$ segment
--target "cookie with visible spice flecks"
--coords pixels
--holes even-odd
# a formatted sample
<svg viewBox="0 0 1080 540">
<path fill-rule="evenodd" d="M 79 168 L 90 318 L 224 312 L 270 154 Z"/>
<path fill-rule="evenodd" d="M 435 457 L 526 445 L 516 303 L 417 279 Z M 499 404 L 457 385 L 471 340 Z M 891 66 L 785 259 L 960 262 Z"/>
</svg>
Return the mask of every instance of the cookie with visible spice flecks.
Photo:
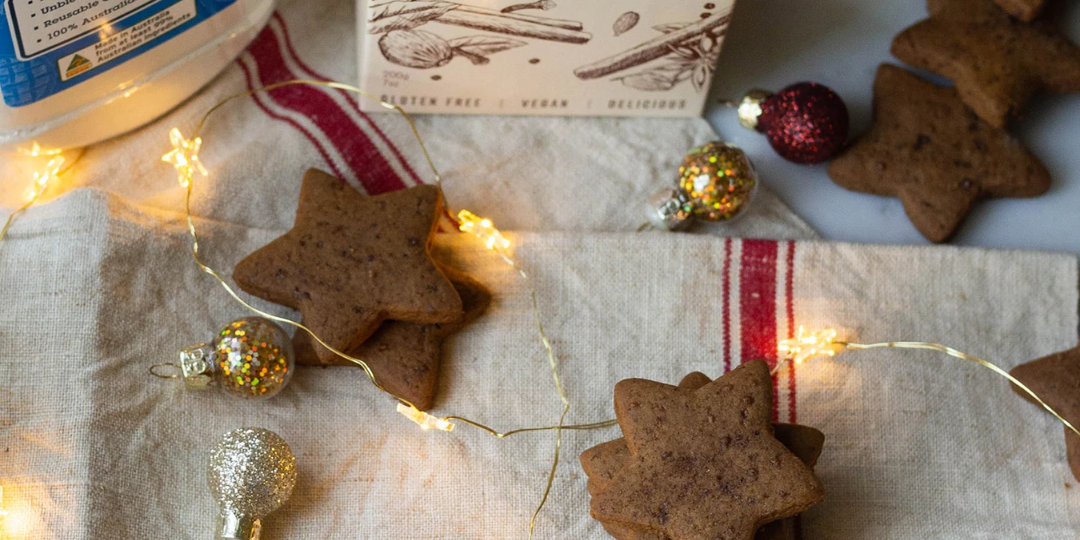
<svg viewBox="0 0 1080 540">
<path fill-rule="evenodd" d="M 615 411 L 630 453 L 622 470 L 591 502 L 592 517 L 606 523 L 660 535 L 673 540 L 710 539 L 751 540 L 761 525 L 796 515 L 822 500 L 824 489 L 810 468 L 775 438 L 770 420 L 772 412 L 772 380 L 767 363 L 753 360 L 694 391 L 640 379 L 622 380 L 615 388 Z"/>
<path fill-rule="evenodd" d="M 436 394 L 442 359 L 443 343 L 447 338 L 478 317 L 490 306 L 492 295 L 484 285 L 467 274 L 443 265 L 439 265 L 462 298 L 465 319 L 458 323 L 423 324 L 394 321 L 385 321 L 374 334 L 358 347 L 345 353 L 366 362 L 378 381 L 392 394 L 410 402 L 423 411 L 432 406 Z M 355 365 L 335 355 L 332 362 L 324 362 L 316 353 L 316 348 L 321 348 L 306 332 L 298 331 L 293 340 L 297 364 L 305 365 Z"/>
<path fill-rule="evenodd" d="M 430 242 L 443 208 L 442 192 L 437 186 L 424 185 L 376 196 L 365 196 L 332 175 L 312 169 L 304 175 L 294 226 L 290 231 L 243 259 L 234 269 L 233 277 L 242 290 L 259 297 L 300 311 L 307 326 L 330 346 L 342 351 L 358 347 L 387 319 L 427 324 L 454 323 L 463 318 L 461 297 L 430 259 Z M 327 349 L 316 351 L 324 361 L 332 361 L 334 354 Z"/>
<path fill-rule="evenodd" d="M 872 127 L 829 164 L 828 173 L 834 182 L 847 189 L 871 194 L 898 197 L 914 226 L 930 241 L 943 242 L 953 235 L 976 201 L 996 197 L 1033 197 L 1045 193 L 1050 187 L 1050 174 L 1036 157 L 1008 133 L 983 121 L 962 103 L 955 89 L 938 86 L 896 66 L 884 64 L 879 67 L 874 85 L 873 122 Z"/>
<path fill-rule="evenodd" d="M 624 467 L 629 456 L 629 451 L 624 439 L 620 438 L 591 448 L 581 454 L 580 459 L 583 469 L 588 477 L 588 490 L 591 495 L 599 493 L 608 487 L 611 481 Z M 817 429 L 794 424 L 773 424 L 775 435 L 779 441 L 810 467 L 815 465 L 824 445 L 824 435 Z M 755 540 L 794 540 L 795 525 L 790 518 L 763 525 L 755 535 Z M 603 528 L 618 540 L 667 540 L 664 536 L 648 532 L 642 532 L 628 527 L 603 523 Z M 693 372 L 681 380 L 678 387 L 693 390 L 712 382 L 707 376 L 699 372 Z"/>
<path fill-rule="evenodd" d="M 961 99 L 989 124 L 1001 128 L 1020 114 L 1028 101 L 1037 94 L 1080 92 L 1080 48 L 1071 42 L 1047 21 L 1022 22 L 1011 17 L 991 0 L 928 0 L 929 17 L 904 30 L 893 39 L 891 53 L 905 63 L 943 76 L 953 81 Z"/>
</svg>

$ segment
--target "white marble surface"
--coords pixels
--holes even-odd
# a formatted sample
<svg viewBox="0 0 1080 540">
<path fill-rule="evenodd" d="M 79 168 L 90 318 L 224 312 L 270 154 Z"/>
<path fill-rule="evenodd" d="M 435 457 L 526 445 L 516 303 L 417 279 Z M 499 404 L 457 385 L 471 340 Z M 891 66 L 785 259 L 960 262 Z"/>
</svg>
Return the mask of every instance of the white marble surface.
<svg viewBox="0 0 1080 540">
<path fill-rule="evenodd" d="M 739 97 L 749 86 L 776 90 L 794 82 L 812 80 L 831 86 L 847 101 L 852 118 L 853 135 L 869 127 L 873 77 L 879 62 L 900 63 L 888 53 L 893 35 L 927 15 L 924 0 L 875 1 L 871 0 L 739 0 L 713 85 L 713 102 L 722 97 Z M 1080 255 L 1080 94 L 1037 98 L 1012 131 L 1041 158 L 1053 176 L 1054 184 L 1050 192 L 1036 199 L 986 201 L 978 205 L 953 240 L 953 244 L 1072 252 Z M 763 136 L 739 127 L 734 111 L 713 105 L 707 115 L 722 137 L 744 147 L 755 161 L 764 183 L 828 239 L 841 241 L 920 244 L 926 242 L 908 221 L 898 200 L 849 192 L 830 182 L 823 165 L 810 168 L 788 163 L 774 154 Z M 1073 42 L 1080 42 L 1080 3 L 1069 1 L 1067 6 L 1055 6 L 1055 13 Z"/>
</svg>

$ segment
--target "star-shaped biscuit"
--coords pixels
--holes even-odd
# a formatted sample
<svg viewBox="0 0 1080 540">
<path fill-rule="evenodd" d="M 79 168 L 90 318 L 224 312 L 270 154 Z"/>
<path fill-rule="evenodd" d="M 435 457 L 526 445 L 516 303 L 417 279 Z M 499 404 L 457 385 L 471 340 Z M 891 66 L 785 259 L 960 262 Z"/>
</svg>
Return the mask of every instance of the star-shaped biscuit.
<svg viewBox="0 0 1080 540">
<path fill-rule="evenodd" d="M 378 381 L 393 395 L 407 400 L 423 411 L 431 407 L 436 393 L 441 365 L 443 341 L 482 314 L 490 305 L 491 293 L 478 281 L 464 273 L 446 266 L 438 265 L 460 294 L 464 310 L 464 319 L 461 323 L 421 324 L 387 320 L 363 344 L 347 353 L 366 362 Z M 292 340 L 297 362 L 302 365 L 355 365 L 335 355 L 332 362 L 325 362 L 315 353 L 318 347 L 305 332 L 298 332 Z"/>
<path fill-rule="evenodd" d="M 1080 427 L 1080 347 L 1042 358 L 1019 366 L 1009 372 L 1029 388 L 1066 420 L 1076 427 Z M 1065 434 L 1068 462 L 1075 478 L 1080 482 L 1080 436 L 1065 427 Z M 1014 387 L 1015 391 L 1028 400 L 1034 402 L 1027 394 Z"/>
<path fill-rule="evenodd" d="M 1005 127 L 1008 121 L 1019 114 L 1028 100 L 1038 93 L 1064 93 L 1080 91 L 1080 50 L 1043 21 L 1025 23 L 1013 19 L 991 0 L 928 0 L 930 17 L 901 32 L 893 41 L 891 53 L 904 62 L 941 75 L 953 81 L 962 100 L 987 122 L 997 127 Z"/>
<path fill-rule="evenodd" d="M 356 348 L 375 331 L 383 320 L 390 319 L 429 324 L 458 322 L 463 315 L 460 296 L 429 258 L 429 244 L 443 207 L 441 191 L 435 186 L 425 185 L 372 197 L 364 196 L 337 178 L 311 169 L 304 175 L 294 226 L 290 231 L 242 260 L 235 268 L 233 278 L 245 292 L 299 310 L 306 324 L 329 345 L 342 351 Z M 326 349 L 319 351 L 319 357 L 329 362 L 334 355 Z"/>
<path fill-rule="evenodd" d="M 975 202 L 988 197 L 1032 197 L 1046 192 L 1050 186 L 1050 175 L 1036 157 L 1007 133 L 982 121 L 960 101 L 954 89 L 940 87 L 898 67 L 884 64 L 879 67 L 874 85 L 873 124 L 850 148 L 830 163 L 827 173 L 837 184 L 847 189 L 878 195 L 899 197 L 914 226 L 929 240 L 940 243 L 952 236 Z"/>
<path fill-rule="evenodd" d="M 578 457 L 587 478 L 587 489 L 590 495 L 594 497 L 609 486 L 611 482 L 623 468 L 630 455 L 624 438 L 620 438 L 589 448 Z M 603 528 L 612 536 L 618 540 L 667 540 L 664 536 L 648 532 L 643 532 L 627 527 L 600 521 Z M 709 377 L 699 372 L 692 372 L 681 380 L 678 387 L 694 391 L 712 381 Z"/>
<path fill-rule="evenodd" d="M 583 469 L 588 477 L 587 485 L 589 493 L 594 496 L 606 489 L 623 468 L 630 456 L 625 440 L 621 438 L 590 448 L 581 454 L 580 459 Z M 779 441 L 812 469 L 823 449 L 824 435 L 818 430 L 805 426 L 790 424 L 773 424 L 774 434 Z M 789 519 L 775 522 L 762 526 L 755 535 L 755 540 L 794 540 L 795 525 Z M 628 527 L 600 522 L 607 532 L 618 540 L 667 540 L 664 536 L 646 532 L 641 532 Z M 684 377 L 678 386 L 683 389 L 696 390 L 712 381 L 707 376 L 699 372 L 693 372 Z"/>
<path fill-rule="evenodd" d="M 633 378 L 619 382 L 615 389 L 615 411 L 630 454 L 624 467 L 605 489 L 591 499 L 591 513 L 599 521 L 650 532 L 675 540 L 751 540 L 760 525 L 799 514 L 823 499 L 823 486 L 808 467 L 774 437 L 770 420 L 772 412 L 772 383 L 767 363 L 753 360 L 695 391 Z"/>
</svg>

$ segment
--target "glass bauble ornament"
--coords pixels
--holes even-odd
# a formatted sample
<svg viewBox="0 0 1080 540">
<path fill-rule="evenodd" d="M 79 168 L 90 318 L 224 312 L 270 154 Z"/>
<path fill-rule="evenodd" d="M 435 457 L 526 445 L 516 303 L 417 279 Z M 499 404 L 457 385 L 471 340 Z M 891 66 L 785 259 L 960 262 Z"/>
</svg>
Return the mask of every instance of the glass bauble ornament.
<svg viewBox="0 0 1080 540">
<path fill-rule="evenodd" d="M 814 82 L 803 82 L 789 86 L 774 94 L 758 89 L 749 91 L 737 105 L 740 124 L 765 134 L 774 150 L 784 159 L 801 164 L 815 164 L 824 162 L 840 151 L 846 142 L 849 129 L 849 119 L 847 107 L 841 98 L 832 89 Z"/>
<path fill-rule="evenodd" d="M 281 327 L 268 319 L 257 317 L 248 317 L 231 322 L 217 333 L 213 341 L 188 347 L 180 352 L 180 368 L 187 389 L 199 390 L 215 387 L 232 396 L 247 399 L 265 399 L 276 395 L 288 384 L 295 367 L 294 356 L 291 339 Z"/>
<path fill-rule="evenodd" d="M 711 142 L 693 149 L 686 155 L 680 168 L 676 187 L 663 190 L 650 198 L 648 216 L 650 224 L 655 228 L 672 231 L 687 228 L 694 219 L 716 222 L 732 220 L 745 212 L 757 190 L 758 180 L 752 164 L 744 151 L 737 147 L 723 142 Z"/>
</svg>

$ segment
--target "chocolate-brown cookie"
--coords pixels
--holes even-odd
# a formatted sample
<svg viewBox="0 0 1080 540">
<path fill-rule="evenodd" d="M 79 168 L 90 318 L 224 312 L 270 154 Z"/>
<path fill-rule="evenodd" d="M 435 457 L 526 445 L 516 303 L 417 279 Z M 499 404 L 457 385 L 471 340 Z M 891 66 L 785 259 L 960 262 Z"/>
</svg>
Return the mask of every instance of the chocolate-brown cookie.
<svg viewBox="0 0 1080 540">
<path fill-rule="evenodd" d="M 1063 37 L 1050 24 L 1040 21 L 1025 23 L 1013 19 L 991 0 L 929 0 L 930 17 L 903 31 L 893 40 L 891 53 L 904 62 L 941 75 L 953 81 L 962 100 L 991 125 L 1001 128 L 1012 118 L 1016 117 L 1030 98 L 1039 93 L 1063 93 L 1080 91 L 1080 49 Z"/>
<path fill-rule="evenodd" d="M 619 438 L 593 447 L 585 451 L 579 456 L 579 460 L 588 479 L 589 492 L 593 495 L 594 487 L 597 492 L 604 490 L 620 471 L 629 457 L 629 452 L 624 438 Z M 679 382 L 678 387 L 689 390 L 697 390 L 713 381 L 708 376 L 700 372 L 691 372 Z"/>
<path fill-rule="evenodd" d="M 630 456 L 625 440 L 620 438 L 596 446 L 582 453 L 579 460 L 587 477 L 587 490 L 591 496 L 595 496 L 606 488 L 625 465 Z M 610 535 L 618 540 L 668 540 L 664 536 L 648 532 L 642 532 L 623 526 L 600 521 L 601 525 Z M 680 381 L 678 387 L 691 390 L 696 390 L 712 381 L 708 376 L 700 372 L 691 372 Z"/>
<path fill-rule="evenodd" d="M 591 448 L 581 454 L 580 459 L 583 469 L 588 477 L 587 486 L 589 493 L 594 496 L 608 487 L 613 478 L 623 467 L 630 456 L 624 439 L 620 438 Z M 773 424 L 775 434 L 778 440 L 805 463 L 812 468 L 815 464 L 823 448 L 824 434 L 814 428 L 791 424 Z M 755 534 L 755 540 L 794 540 L 795 526 L 791 518 L 763 525 Z M 667 540 L 662 536 L 651 533 L 637 531 L 631 528 L 601 522 L 602 526 L 614 537 L 619 540 Z M 707 376 L 699 372 L 694 372 L 684 377 L 678 387 L 693 390 L 712 382 Z"/>
<path fill-rule="evenodd" d="M 1044 7 L 1045 0 L 995 0 L 999 7 L 1012 16 L 1024 22 L 1029 22 L 1036 18 Z"/>
<path fill-rule="evenodd" d="M 601 521 L 662 535 L 674 540 L 705 539 L 750 540 L 761 525 L 798 514 L 823 499 L 823 487 L 812 471 L 773 436 L 770 419 L 772 412 L 772 381 L 767 363 L 753 360 L 695 391 L 639 379 L 622 380 L 615 388 L 615 411 L 630 453 L 624 469 L 591 502 L 592 516 Z"/>
<path fill-rule="evenodd" d="M 294 226 L 290 231 L 242 260 L 235 268 L 233 278 L 244 291 L 267 300 L 300 310 L 306 325 L 332 347 L 344 351 L 357 347 L 387 319 L 429 324 L 458 322 L 463 316 L 460 296 L 430 260 L 429 245 L 443 207 L 442 193 L 438 187 L 425 185 L 377 196 L 364 196 L 337 178 L 313 169 L 304 175 Z M 326 361 L 332 360 L 333 354 L 326 349 L 317 352 Z"/>
<path fill-rule="evenodd" d="M 899 197 L 914 226 L 929 240 L 940 243 L 952 236 L 977 199 L 993 197 L 1032 197 L 1046 192 L 1050 186 L 1049 174 L 1036 157 L 1007 133 L 982 121 L 961 102 L 954 89 L 940 87 L 898 67 L 884 64 L 879 67 L 874 86 L 873 123 L 870 129 L 828 165 L 828 175 L 839 185 L 847 189 L 878 195 Z"/>
<path fill-rule="evenodd" d="M 396 321 L 385 321 L 374 334 L 358 347 L 345 353 L 365 361 L 381 385 L 394 395 L 410 402 L 421 410 L 431 408 L 437 389 L 442 357 L 442 346 L 445 339 L 482 314 L 490 305 L 491 295 L 484 285 L 461 271 L 439 265 L 460 295 L 464 310 L 464 320 L 459 323 L 433 324 L 428 325 Z M 316 348 L 323 348 L 312 340 L 307 333 L 298 331 L 293 340 L 293 344 L 297 362 L 302 365 L 355 365 L 335 355 L 333 362 L 325 362 L 316 353 Z"/>
<path fill-rule="evenodd" d="M 1080 428 L 1080 347 L 1052 355 L 1018 366 L 1009 373 L 1038 395 L 1043 401 L 1074 426 Z M 1068 462 L 1075 478 L 1080 482 L 1080 437 L 1066 426 L 1065 431 Z M 1036 403 L 1030 396 L 1014 386 L 1015 391 L 1030 402 Z"/>
</svg>

